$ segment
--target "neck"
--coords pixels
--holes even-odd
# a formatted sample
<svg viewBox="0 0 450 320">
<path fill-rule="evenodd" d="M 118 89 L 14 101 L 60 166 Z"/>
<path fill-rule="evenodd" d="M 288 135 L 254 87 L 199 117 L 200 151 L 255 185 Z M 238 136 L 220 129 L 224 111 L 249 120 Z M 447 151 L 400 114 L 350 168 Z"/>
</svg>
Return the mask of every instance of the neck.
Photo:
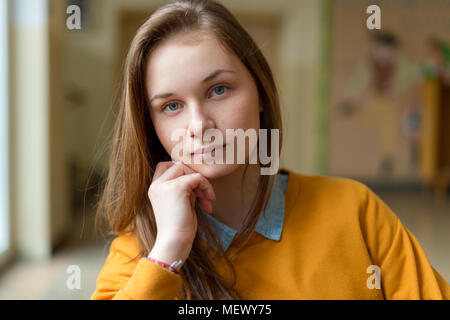
<svg viewBox="0 0 450 320">
<path fill-rule="evenodd" d="M 210 180 L 216 195 L 216 200 L 213 204 L 213 215 L 216 219 L 239 232 L 242 226 L 242 223 L 251 208 L 253 200 L 256 197 L 257 185 L 260 173 L 260 166 L 249 164 L 247 170 L 243 184 L 242 181 L 245 165 L 238 166 L 240 167 L 228 176 Z"/>
</svg>

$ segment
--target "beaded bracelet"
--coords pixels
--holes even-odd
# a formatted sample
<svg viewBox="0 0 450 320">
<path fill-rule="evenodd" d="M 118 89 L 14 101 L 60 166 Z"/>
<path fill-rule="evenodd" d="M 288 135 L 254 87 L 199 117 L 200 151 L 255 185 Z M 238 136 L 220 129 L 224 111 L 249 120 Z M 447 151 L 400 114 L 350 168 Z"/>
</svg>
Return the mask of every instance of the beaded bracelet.
<svg viewBox="0 0 450 320">
<path fill-rule="evenodd" d="M 176 270 L 176 269 L 182 262 L 182 260 L 175 261 L 170 265 L 161 261 L 155 259 L 150 257 L 147 257 L 147 259 L 161 266 L 178 275 L 179 275 L 179 271 Z"/>
</svg>

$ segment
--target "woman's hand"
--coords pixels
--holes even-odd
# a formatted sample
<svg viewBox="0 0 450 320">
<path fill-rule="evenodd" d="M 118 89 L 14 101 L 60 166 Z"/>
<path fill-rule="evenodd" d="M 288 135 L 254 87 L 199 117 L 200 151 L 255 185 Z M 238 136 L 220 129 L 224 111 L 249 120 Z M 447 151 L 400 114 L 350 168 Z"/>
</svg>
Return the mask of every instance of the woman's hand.
<svg viewBox="0 0 450 320">
<path fill-rule="evenodd" d="M 158 163 L 148 193 L 149 198 L 152 205 L 157 227 L 157 234 L 155 244 L 149 256 L 156 259 L 161 258 L 165 263 L 170 263 L 176 260 L 181 260 L 185 261 L 189 253 L 197 231 L 197 218 L 195 210 L 195 201 L 197 196 L 203 209 L 207 213 L 212 213 L 212 201 L 215 201 L 215 194 L 211 184 L 207 179 L 187 166 L 180 162 L 175 163 L 171 161 Z"/>
</svg>

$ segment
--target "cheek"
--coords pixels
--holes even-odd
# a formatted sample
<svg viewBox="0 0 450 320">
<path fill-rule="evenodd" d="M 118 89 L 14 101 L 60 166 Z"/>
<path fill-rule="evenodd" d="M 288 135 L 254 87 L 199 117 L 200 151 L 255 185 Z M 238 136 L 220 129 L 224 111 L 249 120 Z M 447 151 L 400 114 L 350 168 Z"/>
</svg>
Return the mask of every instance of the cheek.
<svg viewBox="0 0 450 320">
<path fill-rule="evenodd" d="M 171 136 L 174 131 L 174 129 L 170 126 L 169 126 L 165 123 L 157 122 L 156 126 L 154 123 L 154 125 L 155 131 L 157 136 L 165 150 L 170 154 L 170 152 L 177 142 L 171 140 Z"/>
<path fill-rule="evenodd" d="M 235 129 L 240 128 L 245 129 L 252 128 L 259 129 L 259 111 L 258 98 L 248 94 L 242 94 L 229 101 L 226 108 L 222 109 L 223 113 L 218 120 L 222 122 L 224 128 L 231 128 Z"/>
</svg>

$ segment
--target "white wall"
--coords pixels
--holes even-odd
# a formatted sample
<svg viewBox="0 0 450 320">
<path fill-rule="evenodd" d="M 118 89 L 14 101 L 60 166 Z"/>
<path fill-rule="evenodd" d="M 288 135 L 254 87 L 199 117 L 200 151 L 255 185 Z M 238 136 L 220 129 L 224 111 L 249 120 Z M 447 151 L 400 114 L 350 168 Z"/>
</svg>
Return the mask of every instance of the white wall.
<svg viewBox="0 0 450 320">
<path fill-rule="evenodd" d="M 13 4 L 13 10 L 12 43 L 14 55 L 12 63 L 12 71 L 14 75 L 14 80 L 12 84 L 13 108 L 13 138 L 14 151 L 13 172 L 16 183 L 13 193 L 16 212 L 14 216 L 17 227 L 15 235 L 18 252 L 24 258 L 44 258 L 49 256 L 51 248 L 50 243 L 49 215 L 50 209 L 49 178 L 49 147 L 49 103 L 48 62 L 47 1 L 41 0 L 30 2 L 26 0 L 16 0 Z"/>
<path fill-rule="evenodd" d="M 60 85 L 61 79 L 58 63 L 58 33 L 61 27 L 58 23 L 65 20 L 58 19 L 58 5 L 63 2 L 56 0 L 15 0 L 12 4 L 13 18 L 11 28 L 11 139 L 11 216 L 13 221 L 14 247 L 18 256 L 27 259 L 49 259 L 53 248 L 65 235 L 70 223 L 70 214 L 68 206 L 67 174 L 64 155 L 64 135 L 62 131 L 63 99 Z M 50 18 L 48 14 L 51 4 L 54 15 Z"/>
</svg>

